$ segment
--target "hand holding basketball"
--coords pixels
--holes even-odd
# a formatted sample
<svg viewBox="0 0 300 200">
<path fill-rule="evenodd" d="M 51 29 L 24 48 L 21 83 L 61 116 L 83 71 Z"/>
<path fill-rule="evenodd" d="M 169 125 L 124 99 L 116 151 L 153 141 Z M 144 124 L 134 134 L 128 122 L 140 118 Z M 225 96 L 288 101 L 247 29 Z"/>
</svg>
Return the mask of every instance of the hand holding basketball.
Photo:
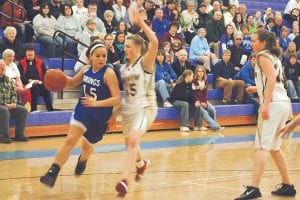
<svg viewBox="0 0 300 200">
<path fill-rule="evenodd" d="M 52 69 L 47 71 L 44 77 L 44 85 L 46 88 L 48 90 L 52 92 L 57 92 L 62 91 L 65 86 L 67 82 L 67 78 L 64 73 L 60 70 L 54 69 Z"/>
</svg>

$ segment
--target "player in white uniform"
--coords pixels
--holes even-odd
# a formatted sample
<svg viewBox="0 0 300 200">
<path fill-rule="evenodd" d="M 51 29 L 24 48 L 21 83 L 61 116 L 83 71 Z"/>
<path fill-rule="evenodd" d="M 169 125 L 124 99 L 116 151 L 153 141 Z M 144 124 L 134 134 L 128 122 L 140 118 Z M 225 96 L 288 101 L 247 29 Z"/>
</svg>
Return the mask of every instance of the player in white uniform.
<svg viewBox="0 0 300 200">
<path fill-rule="evenodd" d="M 266 157 L 266 152 L 268 151 L 274 161 L 281 176 L 282 183 L 270 194 L 281 196 L 295 196 L 296 191 L 291 182 L 288 171 L 286 159 L 280 148 L 282 143 L 282 139 L 278 133 L 292 114 L 290 101 L 287 95 L 287 91 L 284 87 L 284 73 L 283 68 L 279 59 L 280 51 L 276 47 L 275 37 L 274 34 L 265 30 L 259 30 L 252 35 L 252 47 L 255 53 L 257 53 L 257 63 L 255 69 L 255 78 L 256 86 L 251 86 L 246 89 L 252 93 L 257 91 L 261 103 L 258 120 L 255 142 L 255 152 L 253 170 L 252 181 L 251 186 L 247 186 L 247 190 L 234 200 L 244 200 L 260 198 L 262 194 L 258 188 L 264 172 Z"/>
<path fill-rule="evenodd" d="M 122 111 L 123 131 L 125 138 L 125 144 L 127 148 L 127 152 L 126 154 L 122 180 L 117 183 L 116 188 L 119 196 L 123 197 L 127 192 L 128 179 L 135 164 L 137 169 L 135 180 L 139 182 L 149 162 L 143 159 L 142 160 L 141 151 L 139 144 L 142 137 L 155 119 L 157 114 L 157 108 L 154 77 L 155 69 L 154 65 L 158 48 L 158 41 L 154 33 L 144 21 L 137 8 L 132 7 L 130 11 L 132 15 L 132 19 L 133 23 L 139 26 L 145 33 L 149 41 L 148 46 L 148 52 L 147 50 L 146 43 L 139 35 L 133 35 L 126 38 L 125 45 L 125 53 L 127 60 L 126 64 L 120 68 L 120 72 L 123 83 L 123 86 L 125 93 L 122 100 L 122 105 L 121 107 Z"/>
</svg>

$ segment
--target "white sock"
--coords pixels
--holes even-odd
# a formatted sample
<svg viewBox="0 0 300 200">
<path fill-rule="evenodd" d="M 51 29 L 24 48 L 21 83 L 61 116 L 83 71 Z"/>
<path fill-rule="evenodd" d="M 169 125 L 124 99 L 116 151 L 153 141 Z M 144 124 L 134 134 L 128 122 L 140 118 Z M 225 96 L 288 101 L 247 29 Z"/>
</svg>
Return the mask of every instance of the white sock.
<svg viewBox="0 0 300 200">
<path fill-rule="evenodd" d="M 142 159 L 137 161 L 136 162 L 136 167 L 140 168 L 144 166 L 145 164 L 144 160 Z"/>
</svg>

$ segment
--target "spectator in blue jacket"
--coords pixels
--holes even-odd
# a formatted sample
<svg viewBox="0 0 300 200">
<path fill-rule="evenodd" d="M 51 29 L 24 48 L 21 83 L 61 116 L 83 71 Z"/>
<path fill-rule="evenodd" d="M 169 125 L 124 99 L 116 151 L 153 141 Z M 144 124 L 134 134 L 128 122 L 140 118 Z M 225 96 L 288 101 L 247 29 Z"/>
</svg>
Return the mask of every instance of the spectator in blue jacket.
<svg viewBox="0 0 300 200">
<path fill-rule="evenodd" d="M 205 28 L 200 28 L 198 31 L 198 35 L 194 36 L 194 37 L 192 40 L 189 52 L 189 59 L 195 59 L 203 63 L 203 66 L 207 69 L 205 70 L 211 71 L 211 61 L 213 65 L 217 62 L 217 58 L 215 54 L 210 52 L 210 49 L 206 37 L 205 39 L 206 33 L 206 32 Z"/>
<path fill-rule="evenodd" d="M 163 18 L 163 10 L 161 8 L 157 8 L 155 12 L 155 17 L 152 21 L 152 30 L 155 32 L 156 36 L 158 39 L 159 40 L 161 39 L 165 32 L 167 32 L 169 27 L 169 21 L 164 19 Z"/>
<path fill-rule="evenodd" d="M 164 50 L 160 49 L 159 48 L 157 55 L 155 65 L 156 70 L 155 73 L 155 87 L 156 91 L 162 98 L 164 107 L 172 107 L 172 105 L 168 100 L 170 96 L 170 93 L 175 86 L 176 85 L 177 75 L 171 66 L 167 61 L 166 63 L 166 56 Z"/>
<path fill-rule="evenodd" d="M 288 47 L 288 45 L 291 41 L 289 37 L 288 39 L 288 28 L 285 26 L 283 26 L 281 30 L 281 34 L 279 38 L 280 47 L 282 47 L 283 51 L 283 53 L 285 53 Z"/>
<path fill-rule="evenodd" d="M 241 69 L 234 77 L 234 79 L 239 80 L 243 80 L 245 85 L 245 87 L 253 86 L 257 85 L 255 84 L 254 75 L 254 69 L 256 62 L 256 53 L 255 55 L 254 53 L 250 55 L 249 59 L 250 60 L 246 62 Z"/>
</svg>

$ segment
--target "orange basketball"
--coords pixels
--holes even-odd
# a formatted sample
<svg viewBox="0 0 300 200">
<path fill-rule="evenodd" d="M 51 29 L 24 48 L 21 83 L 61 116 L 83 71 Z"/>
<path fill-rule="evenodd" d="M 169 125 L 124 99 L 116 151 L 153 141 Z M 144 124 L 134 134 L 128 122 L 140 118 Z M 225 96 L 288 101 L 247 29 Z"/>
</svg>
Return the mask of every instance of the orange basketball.
<svg viewBox="0 0 300 200">
<path fill-rule="evenodd" d="M 64 73 L 60 70 L 54 69 L 52 69 L 47 71 L 44 77 L 44 85 L 46 88 L 48 90 L 52 92 L 57 92 L 62 91 L 65 86 L 67 82 L 67 78 Z"/>
</svg>

